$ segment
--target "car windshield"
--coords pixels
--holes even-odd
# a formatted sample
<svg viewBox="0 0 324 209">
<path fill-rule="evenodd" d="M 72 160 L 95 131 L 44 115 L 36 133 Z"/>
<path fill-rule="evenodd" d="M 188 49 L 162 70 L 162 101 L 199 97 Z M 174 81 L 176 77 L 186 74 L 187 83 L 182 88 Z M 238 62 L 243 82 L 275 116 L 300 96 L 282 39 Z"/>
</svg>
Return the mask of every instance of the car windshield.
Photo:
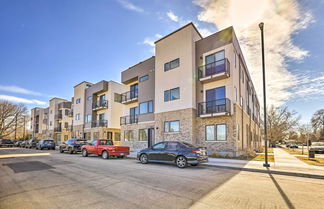
<svg viewBox="0 0 324 209">
<path fill-rule="evenodd" d="M 312 143 L 312 146 L 324 146 L 324 142 L 314 142 L 316 143 Z"/>
<path fill-rule="evenodd" d="M 100 145 L 112 145 L 112 141 L 110 140 L 100 140 Z"/>
<path fill-rule="evenodd" d="M 52 143 L 54 141 L 50 140 L 44 140 L 44 143 Z"/>
<path fill-rule="evenodd" d="M 195 146 L 189 143 L 185 142 L 180 142 L 187 147 L 191 148 L 195 147 Z"/>
</svg>

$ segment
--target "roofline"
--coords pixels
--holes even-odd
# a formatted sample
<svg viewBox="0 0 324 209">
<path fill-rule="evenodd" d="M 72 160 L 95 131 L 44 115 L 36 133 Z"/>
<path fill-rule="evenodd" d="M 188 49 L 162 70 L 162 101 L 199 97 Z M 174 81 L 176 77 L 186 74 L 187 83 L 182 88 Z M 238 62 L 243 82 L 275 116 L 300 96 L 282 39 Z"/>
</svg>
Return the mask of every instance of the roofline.
<svg viewBox="0 0 324 209">
<path fill-rule="evenodd" d="M 125 70 L 124 70 L 120 73 L 124 73 L 123 72 L 128 70 L 140 64 L 149 60 L 153 58 L 155 58 L 155 56 L 152 56 L 142 61 L 138 62 L 139 63 L 132 65 L 134 66 L 129 67 Z"/>
<path fill-rule="evenodd" d="M 83 81 L 77 84 L 72 88 L 74 88 L 82 84 L 82 83 L 86 83 L 93 84 L 93 83 L 87 81 Z"/>
<path fill-rule="evenodd" d="M 155 44 L 160 41 L 168 37 L 181 30 L 190 25 L 194 26 L 193 27 L 201 38 L 202 40 L 203 38 L 203 37 L 198 30 L 195 25 L 191 22 L 185 25 L 173 32 L 165 36 L 154 42 L 154 44 Z"/>
<path fill-rule="evenodd" d="M 68 101 L 67 99 L 57 97 L 53 97 L 53 98 L 48 101 L 51 101 L 55 99 L 58 99 Z"/>
</svg>

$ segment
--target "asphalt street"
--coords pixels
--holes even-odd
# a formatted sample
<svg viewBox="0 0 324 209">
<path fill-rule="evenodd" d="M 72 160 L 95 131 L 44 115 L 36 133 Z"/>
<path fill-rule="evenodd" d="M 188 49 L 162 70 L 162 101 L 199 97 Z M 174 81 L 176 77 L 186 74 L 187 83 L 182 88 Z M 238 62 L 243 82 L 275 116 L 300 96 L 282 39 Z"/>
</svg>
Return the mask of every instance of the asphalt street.
<svg viewBox="0 0 324 209">
<path fill-rule="evenodd" d="M 112 208 L 116 209 L 123 208 L 207 208 L 324 208 L 324 180 L 287 176 L 278 176 L 255 172 L 250 172 L 201 166 L 179 169 L 175 165 L 155 164 L 149 164 L 143 165 L 133 159 L 112 159 L 104 160 L 97 156 L 83 157 L 79 154 L 60 154 L 57 150 L 43 151 L 16 148 L 12 149 L 0 149 L 0 209 L 61 208 Z"/>
</svg>

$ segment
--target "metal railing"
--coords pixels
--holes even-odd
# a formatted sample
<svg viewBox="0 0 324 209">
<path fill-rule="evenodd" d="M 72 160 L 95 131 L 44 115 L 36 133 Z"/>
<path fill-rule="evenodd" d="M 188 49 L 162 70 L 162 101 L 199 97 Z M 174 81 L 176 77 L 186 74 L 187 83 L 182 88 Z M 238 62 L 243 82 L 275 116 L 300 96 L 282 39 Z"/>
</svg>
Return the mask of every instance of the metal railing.
<svg viewBox="0 0 324 209">
<path fill-rule="evenodd" d="M 62 113 L 59 113 L 55 115 L 54 118 L 54 119 L 58 120 L 62 119 L 63 116 Z"/>
<path fill-rule="evenodd" d="M 60 127 L 55 127 L 54 130 L 54 132 L 62 132 L 62 128 Z"/>
<path fill-rule="evenodd" d="M 221 73 L 228 73 L 226 74 L 230 75 L 230 64 L 227 58 L 220 60 L 198 67 L 198 77 L 199 79 L 214 75 Z"/>
<path fill-rule="evenodd" d="M 95 120 L 97 121 L 92 121 L 91 123 L 91 127 L 107 127 L 108 123 L 108 121 L 106 120 Z"/>
<path fill-rule="evenodd" d="M 136 115 L 131 115 L 120 117 L 120 125 L 124 125 L 137 123 L 138 121 L 138 116 Z"/>
<path fill-rule="evenodd" d="M 227 98 L 223 98 L 225 99 L 221 99 L 205 102 L 199 103 L 198 106 L 198 115 L 210 114 L 217 113 L 230 113 L 231 111 L 231 101 Z"/>
<path fill-rule="evenodd" d="M 69 132 L 73 131 L 73 127 L 74 126 L 70 125 L 66 127 L 64 127 L 64 130 Z"/>
<path fill-rule="evenodd" d="M 106 100 L 97 100 L 99 101 L 94 101 L 92 104 L 92 109 L 105 108 L 109 107 L 108 106 L 108 101 Z"/>
<path fill-rule="evenodd" d="M 121 103 L 122 103 L 133 100 L 133 99 L 137 99 L 138 97 L 138 91 L 127 91 L 129 92 L 122 93 L 121 96 Z"/>
</svg>

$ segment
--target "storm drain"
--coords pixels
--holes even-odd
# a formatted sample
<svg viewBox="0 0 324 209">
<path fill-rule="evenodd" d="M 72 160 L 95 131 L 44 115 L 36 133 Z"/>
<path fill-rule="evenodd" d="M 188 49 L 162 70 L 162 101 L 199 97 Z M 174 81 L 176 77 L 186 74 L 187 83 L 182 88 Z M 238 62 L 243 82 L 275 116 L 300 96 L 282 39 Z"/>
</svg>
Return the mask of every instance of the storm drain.
<svg viewBox="0 0 324 209">
<path fill-rule="evenodd" d="M 38 161 L 29 161 L 27 162 L 19 162 L 15 163 L 3 164 L 5 165 L 12 169 L 15 173 L 25 172 L 36 171 L 52 169 L 53 167 L 45 163 Z"/>
</svg>

